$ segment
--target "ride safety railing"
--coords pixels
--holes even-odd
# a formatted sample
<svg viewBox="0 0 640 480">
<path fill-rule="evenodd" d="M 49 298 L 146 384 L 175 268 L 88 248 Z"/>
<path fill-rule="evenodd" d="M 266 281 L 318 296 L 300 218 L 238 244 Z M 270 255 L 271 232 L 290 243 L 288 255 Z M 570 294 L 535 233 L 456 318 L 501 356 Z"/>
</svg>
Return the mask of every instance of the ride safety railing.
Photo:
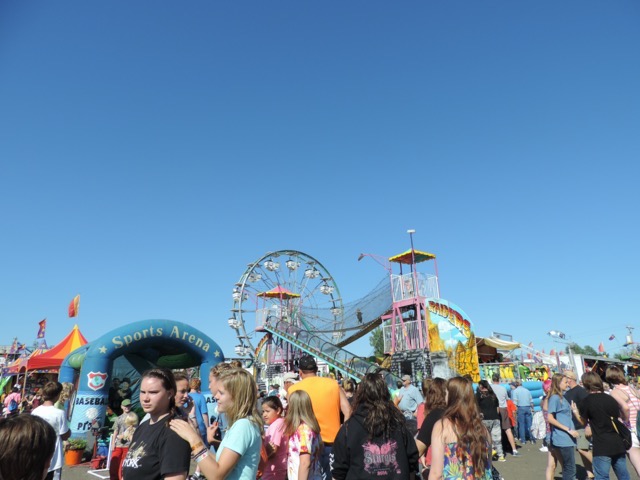
<svg viewBox="0 0 640 480">
<path fill-rule="evenodd" d="M 297 347 L 301 350 L 324 361 L 331 366 L 358 381 L 367 373 L 378 372 L 384 375 L 387 385 L 394 386 L 398 378 L 387 371 L 381 370 L 379 366 L 362 359 L 350 352 L 339 347 L 309 331 L 300 328 L 285 321 L 267 321 L 264 325 L 264 329 Z"/>
<path fill-rule="evenodd" d="M 421 297 L 439 298 L 439 290 L 437 277 L 433 275 L 416 272 L 414 280 L 414 273 L 409 273 L 401 275 L 391 275 L 392 288 L 393 294 L 393 301 L 396 302 L 413 298 L 416 293 Z"/>
<path fill-rule="evenodd" d="M 389 353 L 396 351 L 409 350 L 416 348 L 415 345 L 419 336 L 420 322 L 415 320 L 407 321 L 405 320 L 403 323 L 397 322 L 395 323 L 395 333 L 391 324 L 382 325 L 383 332 L 384 352 Z M 422 336 L 426 335 L 425 331 Z"/>
</svg>

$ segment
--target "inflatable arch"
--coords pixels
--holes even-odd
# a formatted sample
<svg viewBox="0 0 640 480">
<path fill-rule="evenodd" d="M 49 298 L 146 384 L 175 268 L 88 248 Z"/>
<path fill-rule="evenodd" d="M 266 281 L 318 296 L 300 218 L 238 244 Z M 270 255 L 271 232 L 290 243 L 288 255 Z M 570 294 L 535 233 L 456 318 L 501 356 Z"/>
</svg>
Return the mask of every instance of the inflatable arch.
<svg viewBox="0 0 640 480">
<path fill-rule="evenodd" d="M 208 390 L 208 376 L 210 368 L 224 360 L 223 352 L 216 342 L 200 331 L 184 323 L 168 320 L 143 320 L 116 329 L 69 354 L 62 363 L 59 376 L 59 382 L 74 382 L 78 369 L 79 375 L 77 391 L 71 407 L 71 435 L 84 434 L 91 429 L 93 420 L 98 420 L 102 425 L 108 403 L 109 390 L 112 378 L 111 374 L 114 360 L 124 355 L 130 360 L 136 369 L 141 370 L 154 366 L 170 368 L 187 368 L 200 366 L 200 376 L 202 383 L 202 392 L 207 400 L 210 416 L 214 407 L 211 394 Z"/>
</svg>

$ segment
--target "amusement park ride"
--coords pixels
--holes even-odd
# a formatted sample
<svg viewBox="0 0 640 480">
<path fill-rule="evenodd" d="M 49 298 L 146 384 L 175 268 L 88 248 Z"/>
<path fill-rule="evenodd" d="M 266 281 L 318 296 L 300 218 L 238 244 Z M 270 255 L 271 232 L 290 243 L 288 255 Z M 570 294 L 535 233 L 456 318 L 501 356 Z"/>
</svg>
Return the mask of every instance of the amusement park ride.
<svg viewBox="0 0 640 480">
<path fill-rule="evenodd" d="M 359 380 L 365 373 L 378 370 L 380 366 L 355 355 L 344 348 L 382 324 L 385 354 L 391 358 L 389 370 L 397 376 L 408 373 L 417 380 L 434 375 L 447 377 L 467 373 L 478 377 L 477 352 L 470 322 L 462 310 L 440 297 L 435 255 L 414 249 L 411 229 L 411 249 L 387 259 L 371 254 L 361 254 L 358 260 L 370 257 L 384 267 L 388 274 L 370 293 L 357 301 L 345 304 L 334 278 L 319 261 L 307 254 L 294 250 L 282 250 L 268 253 L 250 264 L 233 289 L 233 306 L 228 324 L 236 333 L 239 343 L 235 348 L 236 355 L 251 358 L 259 380 L 266 382 L 296 368 L 298 359 L 305 353 L 315 356 L 346 376 Z M 419 273 L 416 267 L 429 262 L 433 264 L 435 273 Z M 256 336 L 264 334 L 257 342 Z"/>
</svg>

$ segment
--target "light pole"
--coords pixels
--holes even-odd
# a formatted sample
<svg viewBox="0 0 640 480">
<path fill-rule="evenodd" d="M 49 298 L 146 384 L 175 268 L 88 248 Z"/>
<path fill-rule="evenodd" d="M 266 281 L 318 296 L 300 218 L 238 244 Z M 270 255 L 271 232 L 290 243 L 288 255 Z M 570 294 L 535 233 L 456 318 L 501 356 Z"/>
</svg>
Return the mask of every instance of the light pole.
<svg viewBox="0 0 640 480">
<path fill-rule="evenodd" d="M 415 253 L 413 241 L 413 234 L 415 233 L 415 229 L 408 229 L 407 232 L 410 236 L 410 240 L 412 257 L 412 273 L 414 268 L 415 262 Z"/>
</svg>

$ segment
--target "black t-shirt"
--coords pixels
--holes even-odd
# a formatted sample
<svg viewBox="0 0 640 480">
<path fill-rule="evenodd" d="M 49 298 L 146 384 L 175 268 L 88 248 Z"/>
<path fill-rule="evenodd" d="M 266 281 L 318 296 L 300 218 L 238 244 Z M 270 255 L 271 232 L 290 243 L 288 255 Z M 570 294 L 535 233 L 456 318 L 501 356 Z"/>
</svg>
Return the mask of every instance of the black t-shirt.
<svg viewBox="0 0 640 480">
<path fill-rule="evenodd" d="M 498 411 L 498 398 L 494 395 L 484 395 L 478 394 L 476 397 L 480 410 L 483 416 L 483 420 L 497 420 L 501 418 Z"/>
<path fill-rule="evenodd" d="M 563 395 L 564 399 L 568 401 L 570 406 L 572 401 L 580 408 L 581 402 L 590 395 L 582 386 L 577 385 L 570 389 Z M 580 422 L 578 420 L 572 412 L 572 417 L 574 425 L 577 429 L 582 429 L 586 427 Z"/>
<path fill-rule="evenodd" d="M 427 446 L 427 450 L 431 444 L 431 440 L 432 432 L 436 422 L 442 418 L 445 409 L 434 409 L 426 416 L 423 422 L 416 438 Z"/>
<path fill-rule="evenodd" d="M 603 393 L 591 393 L 581 403 L 579 410 L 581 417 L 586 421 L 588 421 L 593 433 L 592 443 L 594 456 L 610 456 L 626 453 L 621 437 L 615 431 L 612 425 L 611 417 L 618 418 L 620 414 L 620 409 L 617 401 L 608 395 Z"/>
<path fill-rule="evenodd" d="M 418 471 L 418 452 L 416 443 L 402 422 L 400 428 L 393 428 L 388 439 L 381 436 L 372 437 L 365 427 L 367 411 L 361 406 L 342 426 L 336 436 L 331 455 L 331 472 L 333 479 L 340 480 L 373 479 L 409 479 L 413 473 Z"/>
<path fill-rule="evenodd" d="M 143 422 L 135 431 L 127 455 L 122 464 L 123 479 L 132 480 L 162 480 L 166 475 L 184 472 L 188 473 L 190 465 L 190 457 L 191 451 L 189 443 L 182 439 L 166 425 L 166 417 L 152 425 L 147 421 Z"/>
</svg>

